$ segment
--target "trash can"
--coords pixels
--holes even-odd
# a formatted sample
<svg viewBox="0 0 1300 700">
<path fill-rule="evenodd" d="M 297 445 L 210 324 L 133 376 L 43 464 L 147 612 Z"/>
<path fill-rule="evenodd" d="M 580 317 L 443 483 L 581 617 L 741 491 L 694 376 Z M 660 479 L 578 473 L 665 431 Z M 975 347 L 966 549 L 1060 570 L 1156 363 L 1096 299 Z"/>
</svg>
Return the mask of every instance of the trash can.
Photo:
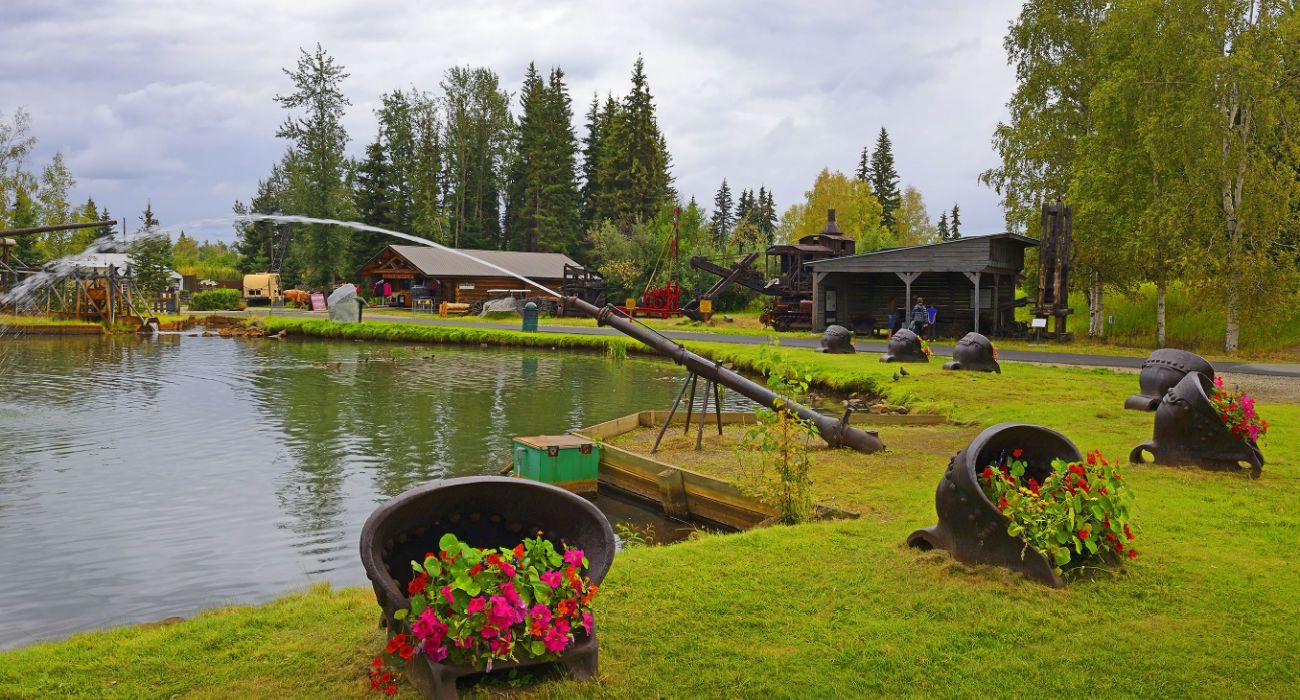
<svg viewBox="0 0 1300 700">
<path fill-rule="evenodd" d="M 522 331 L 538 331 L 539 309 L 535 302 L 528 302 L 524 307 L 523 312 Z"/>
</svg>

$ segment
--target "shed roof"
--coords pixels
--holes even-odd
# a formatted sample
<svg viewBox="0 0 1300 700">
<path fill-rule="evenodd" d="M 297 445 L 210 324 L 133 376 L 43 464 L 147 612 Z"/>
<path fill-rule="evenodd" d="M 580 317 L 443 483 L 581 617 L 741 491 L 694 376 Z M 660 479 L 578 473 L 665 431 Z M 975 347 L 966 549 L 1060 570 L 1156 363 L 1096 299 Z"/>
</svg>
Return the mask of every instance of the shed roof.
<svg viewBox="0 0 1300 700">
<path fill-rule="evenodd" d="M 471 259 L 450 251 L 424 246 L 390 245 L 365 264 L 365 268 L 387 251 L 395 253 L 424 275 L 430 277 L 505 277 L 509 274 L 491 266 L 497 266 L 526 277 L 544 279 L 563 279 L 565 265 L 579 266 L 576 262 L 561 253 L 526 252 L 491 250 L 457 249 L 461 253 L 479 258 L 490 265 Z"/>
<path fill-rule="evenodd" d="M 974 272 L 1011 270 L 1012 266 L 995 254 L 995 247 L 1017 246 L 1021 249 L 1039 244 L 1036 239 L 1013 233 L 998 233 L 989 235 L 971 236 L 952 241 L 892 248 L 804 263 L 817 272 Z"/>
</svg>

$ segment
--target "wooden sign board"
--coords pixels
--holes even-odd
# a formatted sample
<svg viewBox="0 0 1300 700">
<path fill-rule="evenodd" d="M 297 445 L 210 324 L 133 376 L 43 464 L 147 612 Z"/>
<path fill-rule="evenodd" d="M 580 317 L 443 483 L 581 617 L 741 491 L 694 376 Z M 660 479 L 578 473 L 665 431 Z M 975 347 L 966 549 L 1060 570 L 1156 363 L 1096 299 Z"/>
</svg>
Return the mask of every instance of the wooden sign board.
<svg viewBox="0 0 1300 700">
<path fill-rule="evenodd" d="M 1031 326 L 1035 328 L 1047 328 L 1047 318 L 1035 318 L 1031 320 Z"/>
<path fill-rule="evenodd" d="M 325 295 L 322 293 L 313 293 L 310 295 L 311 311 L 323 311 L 327 309 Z"/>
</svg>

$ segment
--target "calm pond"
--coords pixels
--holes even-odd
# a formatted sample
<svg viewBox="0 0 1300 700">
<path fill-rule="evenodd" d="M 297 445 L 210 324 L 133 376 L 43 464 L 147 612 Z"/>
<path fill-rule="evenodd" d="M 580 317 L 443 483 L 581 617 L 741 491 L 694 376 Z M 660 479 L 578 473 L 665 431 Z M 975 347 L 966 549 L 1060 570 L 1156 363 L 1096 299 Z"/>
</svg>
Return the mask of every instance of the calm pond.
<svg viewBox="0 0 1300 700">
<path fill-rule="evenodd" d="M 241 340 L 165 335 L 154 337 L 0 339 L 0 649 L 115 624 L 156 620 L 229 603 L 255 603 L 321 580 L 343 585 L 367 583 L 357 553 L 360 525 L 380 501 L 425 481 L 453 476 L 493 474 L 509 461 L 511 436 L 562 432 L 672 402 L 684 370 L 652 357 L 611 361 L 599 355 L 570 352 L 365 344 L 352 342 Z M 727 407 L 740 406 L 744 399 L 729 393 Z"/>
</svg>

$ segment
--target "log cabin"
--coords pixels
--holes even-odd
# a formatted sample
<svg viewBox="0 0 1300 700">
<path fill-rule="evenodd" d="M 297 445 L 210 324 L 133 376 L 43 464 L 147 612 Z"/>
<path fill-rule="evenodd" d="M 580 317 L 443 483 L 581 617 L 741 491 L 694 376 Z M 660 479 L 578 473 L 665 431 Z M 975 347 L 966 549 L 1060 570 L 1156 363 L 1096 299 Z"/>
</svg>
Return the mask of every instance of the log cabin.
<svg viewBox="0 0 1300 700">
<path fill-rule="evenodd" d="M 389 245 L 364 264 L 358 271 L 366 291 L 375 296 L 376 285 L 388 284 L 390 293 L 385 297 L 391 306 L 412 307 L 412 299 L 431 298 L 434 306 L 444 301 L 455 303 L 469 303 L 505 296 L 537 296 L 545 293 L 489 266 L 447 251 L 424 246 Z M 497 266 L 515 272 L 551 289 L 560 291 L 565 265 L 578 266 L 573 260 L 560 253 L 526 252 L 465 249 L 461 251 Z"/>
</svg>

